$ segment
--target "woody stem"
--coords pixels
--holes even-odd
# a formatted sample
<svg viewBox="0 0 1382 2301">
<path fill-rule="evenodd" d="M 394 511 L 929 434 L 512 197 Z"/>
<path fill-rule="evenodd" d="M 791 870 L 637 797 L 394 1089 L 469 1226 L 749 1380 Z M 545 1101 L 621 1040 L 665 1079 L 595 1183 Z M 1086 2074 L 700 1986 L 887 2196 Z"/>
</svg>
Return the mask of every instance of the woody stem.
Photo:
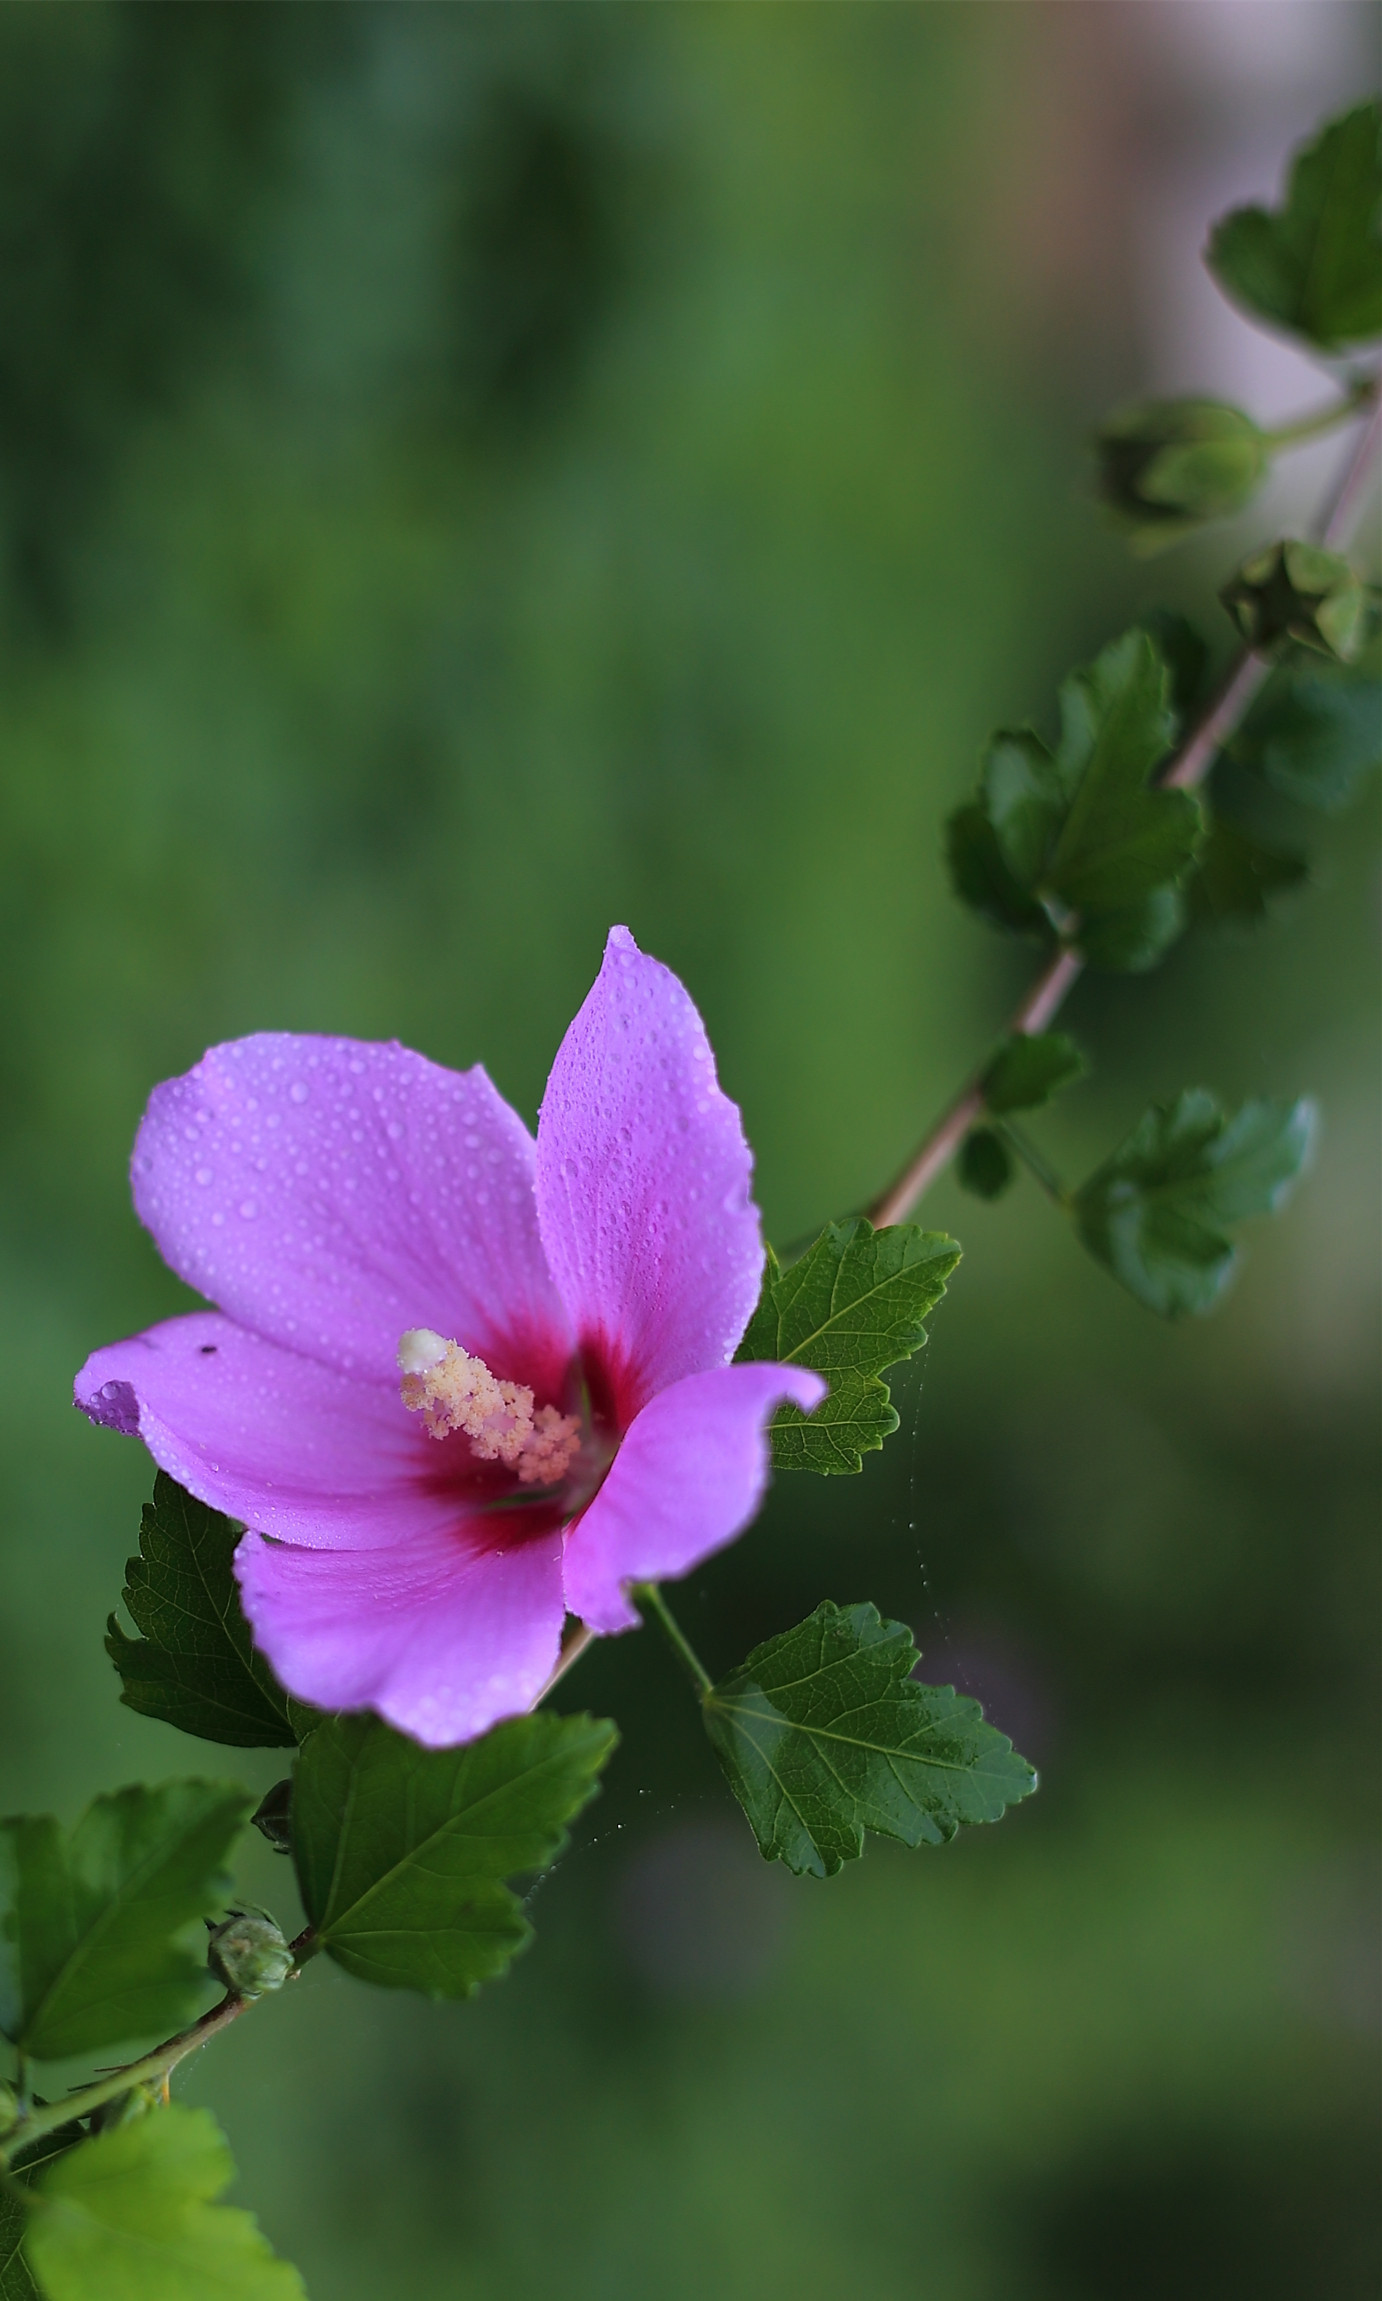
<svg viewBox="0 0 1382 2301">
<path fill-rule="evenodd" d="M 1266 659 L 1247 650 L 1236 659 L 1220 689 L 1156 779 L 1160 787 L 1193 789 L 1203 782 L 1225 742 L 1243 718 L 1272 667 Z M 956 1154 L 970 1128 L 984 1116 L 985 1103 L 979 1074 L 970 1080 L 931 1127 L 903 1169 L 866 1211 L 872 1223 L 879 1228 L 903 1221 Z M 1358 408 L 1371 404 L 1371 412 L 1343 474 L 1316 524 L 1323 546 L 1336 551 L 1348 540 L 1382 441 L 1382 401 L 1376 377 L 1357 389 Z M 1067 943 L 1056 952 L 1008 1020 L 1005 1036 L 1034 1035 L 1046 1030 L 1084 969 L 1084 955 Z"/>
</svg>

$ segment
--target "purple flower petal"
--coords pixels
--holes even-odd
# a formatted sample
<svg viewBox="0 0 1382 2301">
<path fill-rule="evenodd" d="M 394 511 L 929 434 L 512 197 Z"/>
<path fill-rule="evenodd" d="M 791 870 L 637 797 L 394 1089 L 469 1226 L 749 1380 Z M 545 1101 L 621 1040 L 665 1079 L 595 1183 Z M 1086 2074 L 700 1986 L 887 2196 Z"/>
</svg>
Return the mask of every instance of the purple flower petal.
<svg viewBox="0 0 1382 2301">
<path fill-rule="evenodd" d="M 250 1333 L 213 1312 L 177 1318 L 91 1355 L 76 1380 L 75 1401 L 95 1422 L 142 1438 L 161 1467 L 210 1506 L 286 1541 L 353 1549 L 392 1544 L 453 1524 L 465 1513 L 464 1499 L 428 1486 L 431 1441 L 402 1406 L 396 1386 L 357 1380 Z"/>
<path fill-rule="evenodd" d="M 664 966 L 640 952 L 626 929 L 610 934 L 600 975 L 560 1046 L 544 1098 L 538 1132 L 537 1203 L 548 1260 L 579 1340 L 599 1347 L 614 1380 L 625 1422 L 651 1395 L 684 1376 L 724 1364 L 736 1347 L 758 1298 L 763 1259 L 758 1217 L 749 1195 L 752 1162 L 737 1108 L 720 1090 L 704 1025 L 684 988 Z"/>
<path fill-rule="evenodd" d="M 634 1421 L 600 1490 L 567 1537 L 564 1571 L 567 1607 L 599 1632 L 611 1633 L 637 1626 L 638 1618 L 622 1587 L 627 1581 L 678 1577 L 734 1538 L 753 1518 L 767 1482 L 770 1454 L 765 1424 L 777 1407 L 788 1401 L 809 1412 L 825 1397 L 827 1385 L 815 1372 L 773 1364 L 748 1363 L 690 1376 L 658 1394 Z"/>
<path fill-rule="evenodd" d="M 192 1071 L 155 1089 L 136 1143 L 132 1180 L 138 1210 L 173 1269 L 238 1322 L 344 1372 L 393 1378 L 399 1335 L 421 1325 L 455 1338 L 501 1373 L 554 1393 L 569 1355 L 566 1325 L 539 1240 L 533 1191 L 534 1144 L 481 1068 L 454 1074 L 397 1045 L 263 1033 L 213 1048 Z"/>
<path fill-rule="evenodd" d="M 486 1731 L 498 1719 L 523 1712 L 534 1704 L 557 1659 L 563 1615 L 560 1533 L 555 1530 L 499 1552 L 469 1552 L 463 1537 L 432 1535 L 381 1552 L 302 1550 L 247 1535 L 236 1553 L 236 1572 L 255 1637 L 283 1684 L 300 1699 L 325 1709 L 373 1708 L 400 1730 L 429 1747 L 451 1746 Z"/>
</svg>

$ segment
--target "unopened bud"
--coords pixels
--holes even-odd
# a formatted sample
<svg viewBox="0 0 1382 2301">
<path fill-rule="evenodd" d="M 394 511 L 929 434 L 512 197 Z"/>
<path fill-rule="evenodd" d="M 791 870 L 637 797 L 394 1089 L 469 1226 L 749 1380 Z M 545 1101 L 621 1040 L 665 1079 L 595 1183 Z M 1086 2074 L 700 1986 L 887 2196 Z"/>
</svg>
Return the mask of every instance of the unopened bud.
<svg viewBox="0 0 1382 2301">
<path fill-rule="evenodd" d="M 287 1855 L 293 1851 L 291 1809 L 292 1779 L 284 1779 L 271 1788 L 251 1818 L 252 1822 L 276 1852 Z"/>
<path fill-rule="evenodd" d="M 1367 604 L 1366 589 L 1344 558 L 1304 542 L 1287 539 L 1248 559 L 1220 597 L 1250 646 L 1261 654 L 1294 642 L 1341 660 L 1350 661 L 1362 642 Z"/>
<path fill-rule="evenodd" d="M 1270 447 L 1265 434 L 1244 411 L 1209 398 L 1141 402 L 1109 417 L 1097 435 L 1099 497 L 1121 522 L 1131 528 L 1134 547 L 1145 552 L 1158 550 L 1201 523 L 1235 513 L 1251 498 L 1268 469 Z"/>
<path fill-rule="evenodd" d="M 280 1989 L 294 1971 L 292 1950 L 278 1926 L 268 1917 L 253 1913 L 235 1913 L 212 1931 L 208 1947 L 208 1966 L 232 1995 L 250 2000 Z"/>
</svg>

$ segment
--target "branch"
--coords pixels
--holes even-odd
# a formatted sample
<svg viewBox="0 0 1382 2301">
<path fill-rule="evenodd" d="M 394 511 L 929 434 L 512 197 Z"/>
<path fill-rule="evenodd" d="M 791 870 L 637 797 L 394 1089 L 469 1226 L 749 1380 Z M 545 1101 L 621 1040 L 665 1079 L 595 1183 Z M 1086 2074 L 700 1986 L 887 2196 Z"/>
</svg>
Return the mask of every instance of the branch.
<svg viewBox="0 0 1382 2301">
<path fill-rule="evenodd" d="M 1218 693 L 1156 780 L 1165 788 L 1194 789 L 1204 781 L 1223 744 L 1238 725 L 1269 674 L 1271 663 L 1247 650 L 1237 657 Z M 986 1112 L 980 1074 L 975 1074 L 934 1124 L 902 1171 L 867 1210 L 870 1221 L 879 1228 L 903 1221 L 953 1158 L 968 1131 Z M 1349 539 L 1382 438 L 1382 396 L 1374 396 L 1370 413 L 1338 485 L 1325 507 L 1316 529 L 1323 547 L 1337 550 Z M 1005 1036 L 1036 1035 L 1047 1028 L 1085 968 L 1082 954 L 1067 946 L 1057 951 L 1007 1022 Z"/>
<path fill-rule="evenodd" d="M 209 2041 L 260 2000 L 229 1994 L 187 2029 L 133 2062 L 55 2102 L 38 2107 L 4 2137 L 4 2157 L 96 2109 L 139 2084 L 165 2079 L 183 2059 Z M 308 1925 L 291 1943 L 296 1973 L 317 1948 L 314 1928 Z"/>
</svg>

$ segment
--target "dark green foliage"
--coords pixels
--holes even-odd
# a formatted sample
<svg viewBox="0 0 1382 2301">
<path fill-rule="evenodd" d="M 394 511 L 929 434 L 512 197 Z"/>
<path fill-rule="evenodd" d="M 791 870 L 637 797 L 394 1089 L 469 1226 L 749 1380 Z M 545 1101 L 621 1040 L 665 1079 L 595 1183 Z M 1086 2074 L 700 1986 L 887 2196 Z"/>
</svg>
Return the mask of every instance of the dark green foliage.
<svg viewBox="0 0 1382 2301">
<path fill-rule="evenodd" d="M 962 1188 L 974 1196 L 991 1201 L 1004 1194 L 1016 1177 L 1014 1161 L 1001 1135 L 991 1128 L 975 1128 L 966 1135 L 957 1158 L 957 1178 Z"/>
<path fill-rule="evenodd" d="M 1061 734 L 1054 752 L 1032 731 L 999 734 L 989 749 L 979 802 L 951 820 L 950 849 L 955 890 L 974 907 L 1016 931 L 1033 932 L 1033 913 L 1045 918 L 1048 941 L 1060 930 L 1099 966 L 1133 970 L 1153 964 L 1184 923 L 1177 889 L 1192 863 L 1203 825 L 1199 803 L 1187 792 L 1154 789 L 1147 780 L 1169 753 L 1177 725 L 1169 703 L 1167 666 L 1152 634 L 1138 627 L 1111 644 L 1091 665 L 1067 679 L 1061 690 Z"/>
<path fill-rule="evenodd" d="M 987 1108 L 997 1115 L 1040 1106 L 1050 1100 L 1052 1096 L 1085 1075 L 1087 1066 L 1083 1055 L 1067 1034 L 1058 1032 L 1017 1035 L 1010 1037 L 986 1069 L 981 1083 Z"/>
<path fill-rule="evenodd" d="M 565 1826 L 592 1797 L 618 1737 L 608 1721 L 541 1711 L 502 1723 L 460 1749 L 426 1750 L 370 1715 L 326 1719 L 305 1742 L 297 1764 L 294 1798 L 294 1855 L 303 1901 L 322 1948 L 351 1974 L 382 1986 L 412 1989 L 435 1998 L 463 1998 L 504 1970 L 532 1933 L 507 1878 L 550 1865 L 565 1844 Z"/>
<path fill-rule="evenodd" d="M 1232 1274 L 1238 1257 L 1224 1230 L 1250 1216 L 1277 1210 L 1301 1171 L 1315 1128 L 1314 1108 L 1309 1102 L 1252 1101 L 1229 1116 L 1207 1091 L 1191 1089 L 1171 1104 L 1153 1104 L 1127 1139 L 1073 1197 L 1072 1210 L 1082 1242 L 1147 1306 L 1167 1317 L 1212 1309 Z"/>
<path fill-rule="evenodd" d="M 8 2190 L 0 2193 L 0 2301 L 43 2301 L 21 2246 L 27 2225 L 27 2215 L 23 2206 Z"/>
<path fill-rule="evenodd" d="M 1382 107 L 1375 99 L 1332 121 L 1293 161 L 1283 207 L 1269 211 L 1255 205 L 1234 211 L 1215 225 L 1205 256 L 1210 268 L 1229 297 L 1252 315 L 1329 351 L 1382 333 L 1382 245 L 1377 228 L 1382 191 Z"/>
<path fill-rule="evenodd" d="M 1293 657 L 1278 665 L 1228 748 L 1232 758 L 1256 772 L 1283 796 L 1330 813 L 1350 804 L 1364 778 L 1382 764 L 1382 680 L 1328 668 L 1307 658 Z"/>
<path fill-rule="evenodd" d="M 96 1799 L 68 1838 L 51 1817 L 18 1817 L 0 1824 L 0 2028 L 22 2051 L 40 2060 L 59 2060 L 173 2027 L 192 2010 L 207 1978 L 203 1955 L 181 1939 L 189 1926 L 223 1908 L 229 1886 L 222 1866 L 254 1800 L 239 1787 L 193 1780 L 125 1790 Z"/>
<path fill-rule="evenodd" d="M 1239 511 L 1255 492 L 1268 468 L 1270 452 L 1266 437 L 1250 417 L 1235 407 L 1208 398 L 1149 401 L 1116 412 L 1103 423 L 1098 434 L 1099 492 L 1105 505 L 1128 531 L 1134 548 L 1146 554 L 1162 549 L 1201 524 Z"/>
<path fill-rule="evenodd" d="M 60 2157 L 34 2181 L 28 2246 L 48 2301 L 195 2301 L 307 2301 L 298 2272 L 275 2257 L 250 2213 L 216 2203 L 236 2173 L 224 2137 L 209 2111 L 173 2102 L 100 2134 Z"/>
<path fill-rule="evenodd" d="M 862 1469 L 862 1452 L 876 1449 L 899 1424 L 882 1372 L 918 1351 L 926 1341 L 924 1318 L 941 1298 L 962 1251 L 950 1237 L 905 1223 L 876 1231 L 864 1217 L 830 1224 L 804 1256 L 784 1271 L 769 1248 L 760 1301 L 736 1355 L 739 1360 L 771 1360 L 809 1367 L 829 1379 L 830 1393 L 809 1419 L 792 1406 L 782 1407 L 770 1425 L 774 1468 L 848 1474 Z"/>
<path fill-rule="evenodd" d="M 1048 945 L 1055 941 L 1056 931 L 1049 913 L 1027 892 L 1012 871 L 983 802 L 963 806 L 950 817 L 946 826 L 947 855 L 953 888 L 962 901 L 1001 928 Z"/>
<path fill-rule="evenodd" d="M 766 1859 L 780 1859 L 796 1873 L 825 1877 L 862 1853 L 865 1828 L 913 1846 L 944 1844 L 965 1824 L 992 1821 L 1035 1788 L 1037 1778 L 1006 1737 L 984 1722 L 979 1705 L 950 1689 L 921 1686 L 910 1675 L 919 1658 L 907 1626 L 882 1620 L 871 1603 L 843 1607 L 826 1600 L 799 1626 L 762 1644 L 703 1698 L 706 1729 Z"/>
<path fill-rule="evenodd" d="M 1220 595 L 1248 645 L 1259 653 L 1278 651 L 1295 644 L 1347 662 L 1355 655 L 1364 635 L 1367 601 L 1364 587 L 1344 558 L 1304 542 L 1287 540 L 1267 548 L 1246 561 Z"/>
<path fill-rule="evenodd" d="M 314 1716 L 282 1691 L 262 1655 L 254 1650 L 231 1563 L 243 1529 L 192 1496 L 160 1470 L 152 1499 L 142 1512 L 139 1556 L 128 1561 L 123 1599 L 144 1638 L 128 1639 L 112 1614 L 105 1643 L 123 1681 L 121 1699 L 133 1709 L 165 1721 L 196 1737 L 232 1746 L 293 1746 Z"/>
<path fill-rule="evenodd" d="M 1210 653 L 1204 638 L 1185 615 L 1159 607 L 1142 616 L 1139 626 L 1150 634 L 1167 668 L 1170 704 L 1181 732 L 1190 716 L 1208 700 Z"/>
<path fill-rule="evenodd" d="M 1301 886 L 1310 876 L 1305 857 L 1266 847 L 1233 822 L 1216 816 L 1201 852 L 1189 893 L 1191 915 L 1198 923 L 1211 924 L 1260 920 L 1268 913 L 1277 897 Z"/>
</svg>

